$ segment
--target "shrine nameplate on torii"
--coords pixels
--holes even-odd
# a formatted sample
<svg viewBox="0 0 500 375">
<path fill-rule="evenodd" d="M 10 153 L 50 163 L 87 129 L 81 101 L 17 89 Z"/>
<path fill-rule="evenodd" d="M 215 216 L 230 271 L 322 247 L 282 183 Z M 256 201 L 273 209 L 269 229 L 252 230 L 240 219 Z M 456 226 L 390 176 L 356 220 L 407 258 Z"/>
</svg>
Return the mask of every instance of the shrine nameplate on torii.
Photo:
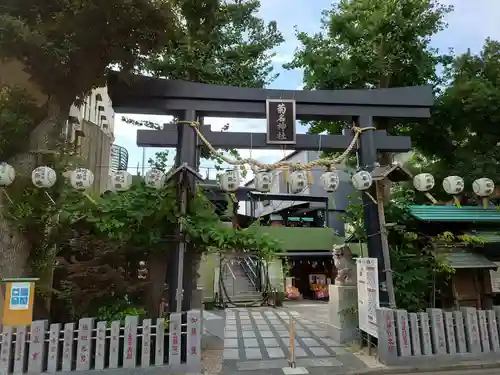
<svg viewBox="0 0 500 375">
<path fill-rule="evenodd" d="M 430 117 L 430 108 L 433 104 L 432 86 L 426 86 L 365 90 L 306 91 L 242 88 L 137 76 L 127 82 L 121 80 L 116 76 L 111 76 L 108 82 L 108 89 L 115 112 L 143 114 L 172 115 L 184 122 L 192 122 L 205 117 L 252 118 L 267 118 L 268 129 L 266 133 L 224 132 L 213 132 L 208 125 L 200 126 L 201 133 L 215 149 L 279 149 L 284 147 L 288 149 L 333 152 L 344 152 L 353 139 L 353 132 L 349 130 L 341 135 L 324 135 L 296 134 L 295 120 L 339 120 L 354 124 L 362 129 L 373 128 L 373 117 L 408 119 Z M 198 167 L 198 146 L 202 145 L 194 131 L 187 131 L 188 125 L 167 125 L 161 130 L 137 130 L 137 145 L 141 147 L 177 147 L 177 165 L 187 164 Z M 360 166 L 371 171 L 377 161 L 377 152 L 406 152 L 411 150 L 411 138 L 404 136 L 390 136 L 383 130 L 369 130 L 361 132 L 356 149 Z M 363 194 L 365 227 L 367 232 L 369 256 L 379 259 L 379 282 L 384 283 L 382 244 L 377 205 Z M 380 290 L 381 306 L 388 300 L 387 292 Z"/>
</svg>

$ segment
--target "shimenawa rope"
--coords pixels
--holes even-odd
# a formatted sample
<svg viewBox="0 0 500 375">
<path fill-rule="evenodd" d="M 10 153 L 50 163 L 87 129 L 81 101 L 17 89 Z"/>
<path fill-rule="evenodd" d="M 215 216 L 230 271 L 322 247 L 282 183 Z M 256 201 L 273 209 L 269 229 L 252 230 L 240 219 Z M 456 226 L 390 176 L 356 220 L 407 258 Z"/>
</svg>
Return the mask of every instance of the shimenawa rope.
<svg viewBox="0 0 500 375">
<path fill-rule="evenodd" d="M 333 165 L 338 164 L 344 160 L 349 153 L 353 150 L 360 135 L 363 131 L 376 129 L 373 127 L 361 128 L 353 125 L 354 136 L 346 150 L 340 155 L 334 158 L 321 158 L 306 164 L 285 160 L 275 163 L 262 163 L 257 160 L 252 158 L 236 159 L 232 159 L 226 156 L 212 146 L 200 130 L 200 122 L 180 121 L 176 122 L 180 124 L 186 124 L 192 127 L 196 132 L 199 138 L 210 151 L 216 157 L 228 164 L 235 166 L 250 165 L 252 169 L 265 170 L 270 170 L 283 168 L 287 169 L 290 168 L 294 170 L 309 170 L 314 167 L 322 166 L 330 169 Z"/>
</svg>

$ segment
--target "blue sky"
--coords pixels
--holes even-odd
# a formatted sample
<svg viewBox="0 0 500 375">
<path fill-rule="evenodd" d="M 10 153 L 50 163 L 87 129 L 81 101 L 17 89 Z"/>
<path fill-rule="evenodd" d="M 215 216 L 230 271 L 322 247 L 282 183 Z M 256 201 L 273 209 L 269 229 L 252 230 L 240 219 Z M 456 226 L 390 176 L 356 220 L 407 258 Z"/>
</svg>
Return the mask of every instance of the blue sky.
<svg viewBox="0 0 500 375">
<path fill-rule="evenodd" d="M 298 44 L 293 32 L 296 25 L 300 30 L 310 33 L 318 31 L 320 27 L 321 10 L 330 8 L 331 1 L 323 0 L 306 1 L 302 0 L 262 0 L 261 17 L 267 21 L 275 20 L 286 41 L 276 50 L 277 54 L 274 63 L 276 72 L 280 74 L 270 87 L 281 89 L 297 89 L 301 87 L 302 81 L 302 74 L 301 70 L 287 71 L 282 68 L 282 64 L 290 60 Z M 487 37 L 500 40 L 500 28 L 498 24 L 498 18 L 500 14 L 500 0 L 441 0 L 442 3 L 453 5 L 456 10 L 447 16 L 448 28 L 435 36 L 432 42 L 433 46 L 444 51 L 453 48 L 457 54 L 470 49 L 474 52 L 478 51 Z M 129 171 L 135 174 L 138 165 L 142 165 L 142 149 L 136 146 L 136 128 L 122 122 L 120 113 L 115 116 L 115 143 L 126 148 L 129 153 Z M 212 130 L 218 130 L 226 123 L 230 123 L 230 131 L 240 131 L 265 132 L 265 120 L 209 118 L 205 122 L 212 125 Z M 262 150 L 240 150 L 241 155 L 245 157 L 250 156 L 264 162 L 271 162 L 281 158 L 287 154 L 282 151 Z M 169 121 L 169 116 L 138 116 L 126 115 L 138 119 L 146 119 L 163 123 Z M 207 162 L 202 162 L 201 172 L 205 175 L 211 165 Z M 146 152 L 147 158 L 162 149 L 147 148 Z M 215 171 L 210 170 L 210 177 L 214 177 Z M 301 127 L 299 131 L 305 132 L 306 128 Z"/>
</svg>

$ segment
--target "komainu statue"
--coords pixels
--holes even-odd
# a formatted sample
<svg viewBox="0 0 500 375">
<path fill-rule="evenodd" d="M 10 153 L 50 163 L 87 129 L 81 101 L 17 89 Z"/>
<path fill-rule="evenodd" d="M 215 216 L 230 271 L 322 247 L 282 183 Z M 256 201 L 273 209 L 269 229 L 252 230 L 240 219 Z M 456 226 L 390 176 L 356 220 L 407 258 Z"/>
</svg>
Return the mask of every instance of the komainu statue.
<svg viewBox="0 0 500 375">
<path fill-rule="evenodd" d="M 337 276 L 335 279 L 335 285 L 346 286 L 356 285 L 357 281 L 356 274 L 356 264 L 353 258 L 352 253 L 348 245 L 344 244 L 340 245 L 334 246 L 333 251 L 333 256 L 334 264 L 337 270 Z"/>
</svg>

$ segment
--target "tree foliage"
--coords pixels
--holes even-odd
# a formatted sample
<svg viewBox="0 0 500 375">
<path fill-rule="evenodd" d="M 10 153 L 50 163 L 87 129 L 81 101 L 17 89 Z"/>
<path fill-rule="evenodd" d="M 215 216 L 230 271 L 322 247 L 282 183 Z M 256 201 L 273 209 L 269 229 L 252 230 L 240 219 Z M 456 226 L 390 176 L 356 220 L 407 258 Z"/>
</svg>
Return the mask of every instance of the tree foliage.
<svg viewBox="0 0 500 375">
<path fill-rule="evenodd" d="M 17 88 L 13 88 L 6 85 L 0 85 L 0 160 L 5 161 L 10 157 L 26 150 L 26 140 L 30 133 L 30 129 L 33 129 L 43 116 L 43 112 L 36 104 L 30 95 L 25 91 Z"/>
<path fill-rule="evenodd" d="M 142 58 L 160 49 L 174 36 L 178 18 L 173 12 L 169 1 L 133 0 L 112 0 L 104 2 L 96 0 L 71 1 L 45 0 L 25 1 L 7 0 L 2 3 L 2 13 L 0 17 L 0 49 L 2 58 L 12 58 L 23 63 L 32 80 L 39 86 L 45 95 L 53 96 L 61 103 L 72 102 L 95 86 L 105 86 L 107 68 L 116 66 L 126 71 L 140 67 Z"/>
<path fill-rule="evenodd" d="M 264 87 L 277 76 L 273 72 L 271 59 L 274 55 L 273 49 L 284 41 L 275 21 L 266 24 L 257 14 L 260 7 L 260 0 L 228 1 L 216 1 L 212 2 L 185 0 L 173 0 L 174 8 L 186 19 L 175 31 L 175 36 L 171 38 L 160 53 L 148 59 L 144 68 L 154 75 L 174 79 L 180 79 L 212 84 L 231 85 L 242 87 Z"/>
<path fill-rule="evenodd" d="M 397 225 L 390 228 L 388 234 L 390 246 L 392 273 L 397 307 L 411 311 L 422 311 L 430 305 L 435 305 L 446 285 L 449 278 L 455 271 L 449 266 L 445 258 L 434 250 L 434 242 L 436 238 L 431 237 L 419 229 L 414 220 L 409 214 L 405 204 L 391 203 L 387 208 L 387 221 Z M 343 217 L 345 222 L 353 229 L 355 237 L 366 244 L 366 234 L 363 223 L 362 201 L 358 198 L 351 201 Z M 462 243 L 466 239 L 461 239 Z"/>
<path fill-rule="evenodd" d="M 174 251 L 177 241 L 186 240 L 197 255 L 209 251 L 251 251 L 268 260 L 280 249 L 280 244 L 269 236 L 258 232 L 252 227 L 244 229 L 233 228 L 223 224 L 213 204 L 198 190 L 185 215 L 181 215 L 177 208 L 177 196 L 175 186 L 171 184 L 160 190 L 149 188 L 140 180 L 125 192 L 115 193 L 109 192 L 92 200 L 84 199 L 77 191 L 67 200 L 60 222 L 68 230 L 59 237 L 61 247 L 59 277 L 65 280 L 59 283 L 62 298 L 73 308 L 73 318 L 79 316 L 84 312 L 94 311 L 97 305 L 108 309 L 145 308 L 151 316 L 158 310 L 159 300 L 150 296 L 155 283 L 160 282 L 160 292 L 163 292 L 166 272 L 155 275 L 155 267 L 169 259 L 169 252 Z M 138 270 L 140 262 L 144 262 L 148 277 L 144 280 L 138 280 Z M 186 237 L 179 237 L 175 230 L 179 221 L 185 225 Z M 162 158 L 150 161 L 152 165 L 162 165 Z M 99 304 L 89 304 L 89 298 Z"/>
<path fill-rule="evenodd" d="M 260 0 L 246 0 L 234 2 L 225 1 L 207 4 L 203 1 L 175 0 L 172 4 L 177 13 L 184 15 L 184 21 L 176 30 L 175 37 L 170 40 L 159 53 L 150 55 L 145 61 L 144 70 L 157 77 L 192 81 L 211 84 L 230 85 L 241 87 L 264 87 L 278 76 L 273 72 L 272 58 L 275 54 L 272 50 L 284 41 L 282 34 L 278 31 L 276 21 L 265 23 L 257 14 L 260 7 Z M 137 126 L 143 126 L 153 129 L 161 129 L 161 125 L 150 121 L 138 121 L 124 116 L 124 122 Z M 202 156 L 209 158 L 214 157 L 202 148 Z M 233 150 L 226 150 L 236 159 L 239 155 Z M 227 124 L 222 131 L 228 130 Z"/>
<path fill-rule="evenodd" d="M 19 230 L 29 242 L 31 250 L 30 255 L 33 276 L 41 276 L 37 271 L 43 271 L 47 252 L 51 252 L 58 235 L 58 221 L 59 209 L 70 193 L 67 181 L 59 177 L 51 188 L 41 188 L 34 186 L 31 177 L 17 176 L 14 184 L 6 188 L 9 198 L 5 214 L 11 221 L 11 224 Z M 52 154 L 44 155 L 42 163 L 51 168 L 60 176 L 72 166 L 75 160 L 70 154 L 70 147 L 63 142 L 58 145 L 58 152 Z"/>
<path fill-rule="evenodd" d="M 155 76 L 196 82 L 244 87 L 264 87 L 273 81 L 277 76 L 273 71 L 272 58 L 275 54 L 272 50 L 284 41 L 282 34 L 278 31 L 276 21 L 265 23 L 257 14 L 260 7 L 260 0 L 226 1 L 207 4 L 203 1 L 175 0 L 172 4 L 177 13 L 184 15 L 185 22 L 179 25 L 175 35 L 159 53 L 149 56 L 144 65 L 144 70 Z M 146 120 L 139 121 L 123 116 L 122 121 L 135 126 L 143 126 L 153 129 L 161 129 L 162 125 Z M 201 156 L 219 162 L 205 147 L 201 147 Z M 235 150 L 225 149 L 232 158 L 239 159 L 239 153 Z M 229 130 L 229 124 L 225 124 L 222 131 Z M 214 168 L 219 169 L 218 163 Z"/>
<path fill-rule="evenodd" d="M 106 73 L 111 69 L 127 73 L 148 70 L 167 77 L 246 86 L 263 86 L 273 78 L 270 65 L 271 49 L 283 40 L 274 22 L 266 24 L 255 15 L 260 3 L 254 0 L 227 3 L 216 0 L 114 0 L 103 2 L 94 0 L 72 1 L 14 1 L 8 0 L 3 3 L 0 18 L 0 53 L 2 78 L 9 84 L 9 76 L 5 74 L 3 62 L 15 62 L 23 67 L 36 92 L 28 94 L 47 100 L 43 108 L 31 108 L 36 102 L 9 89 L 2 88 L 0 110 L 0 135 L 10 143 L 0 142 L 1 160 L 21 160 L 27 175 L 42 161 L 33 154 L 20 154 L 34 148 L 55 150 L 55 137 L 67 119 L 70 106 L 74 101 L 77 105 L 92 88 L 105 85 Z M 54 212 L 67 211 L 83 214 L 74 224 L 83 222 L 90 226 L 90 234 L 130 246 L 150 244 L 152 249 L 162 247 L 155 242 L 179 219 L 169 207 L 174 206 L 175 199 L 166 192 L 151 194 L 141 184 L 119 197 L 112 194 L 100 199 L 95 207 L 90 207 L 80 198 L 54 206 Z M 18 189 L 19 195 L 11 211 L 33 212 L 22 217 L 31 223 L 17 222 L 12 225 L 24 235 L 44 239 L 42 224 L 48 225 L 47 215 L 39 210 L 43 193 L 25 185 Z M 239 249 L 243 241 L 238 244 L 227 234 L 217 236 L 207 228 L 203 237 L 212 244 L 232 243 Z M 45 271 L 52 270 L 51 250 L 44 253 L 46 264 Z M 26 260 L 17 250 L 12 255 L 18 265 L 25 264 Z M 10 270 L 19 276 L 27 268 L 23 266 Z M 34 223 L 39 226 L 36 232 L 25 230 Z M 158 224 L 168 212 L 170 220 Z M 6 238 L 15 238 L 11 232 L 2 234 Z M 13 251 L 7 246 L 2 246 L 4 252 Z M 25 82 L 21 82 L 22 87 L 33 87 Z M 146 216 L 139 212 L 139 208 L 150 215 Z M 106 259 L 87 254 L 89 258 Z M 10 266 L 1 264 L 0 270 Z M 29 195 L 30 189 L 35 190 L 35 194 Z M 195 218 L 188 221 L 199 224 Z"/>
<path fill-rule="evenodd" d="M 82 99 L 92 88 L 105 85 L 107 71 L 112 68 L 127 72 L 141 67 L 143 58 L 161 49 L 173 35 L 178 19 L 168 0 L 112 0 L 104 2 L 93 0 L 67 0 L 27 1 L 7 0 L 2 2 L 0 17 L 0 74 L 2 78 L 0 136 L 9 143 L 0 142 L 1 161 L 9 161 L 16 169 L 18 180 L 23 176 L 28 178 L 35 167 L 43 164 L 42 153 L 57 151 L 59 135 L 68 118 L 71 103 L 80 104 Z M 4 255 L 0 259 L 0 270 L 2 278 L 7 275 L 24 276 L 31 271 L 27 261 L 33 251 L 32 241 L 25 238 L 29 232 L 21 229 L 19 224 L 2 216 L 0 222 L 2 229 L 0 236 L 1 251 Z M 29 90 L 29 97 L 15 98 L 16 86 Z M 17 181 L 14 186 L 25 192 L 25 186 L 18 186 Z M 32 220 L 44 220 L 42 216 L 34 216 Z M 25 194 L 27 206 L 30 197 Z M 27 74 L 23 75 L 20 69 L 24 69 Z M 35 105 L 36 112 L 30 109 Z M 15 75 L 11 70 L 14 65 Z"/>
<path fill-rule="evenodd" d="M 499 183 L 498 171 L 500 156 L 498 145 L 500 141 L 500 133 L 497 129 L 497 125 L 500 121 L 500 109 L 497 104 L 500 100 L 500 42 L 488 39 L 479 53 L 474 54 L 470 51 L 454 57 L 450 64 L 446 66 L 444 73 L 446 84 L 438 94 L 430 121 L 421 124 L 413 130 L 412 139 L 417 145 L 425 160 L 423 168 L 436 175 L 438 180 L 450 175 L 458 175 L 464 177 L 469 194 L 473 179 L 488 177 Z M 432 134 L 433 141 L 429 142 L 429 134 Z"/>
<path fill-rule="evenodd" d="M 341 0 L 323 13 L 321 32 L 311 35 L 298 31 L 297 35 L 300 45 L 292 61 L 286 68 L 304 68 L 304 76 L 303 80 L 305 89 L 347 89 L 380 88 L 432 84 L 438 83 L 439 79 L 436 72 L 436 66 L 447 59 L 429 46 L 430 38 L 445 27 L 444 16 L 452 9 L 434 0 Z M 337 135 L 344 124 L 326 121 L 311 122 L 310 133 L 317 133 L 325 131 Z M 401 123 L 385 121 L 377 123 L 377 127 L 400 131 L 408 130 Z"/>
<path fill-rule="evenodd" d="M 75 223 L 64 231 L 59 238 L 59 248 L 55 273 L 55 283 L 54 288 L 57 292 L 51 313 L 52 319 L 60 322 L 73 320 L 85 316 L 100 316 L 103 308 L 109 310 L 119 305 L 122 310 L 132 306 L 144 306 L 144 294 L 147 289 L 147 281 L 139 278 L 140 261 L 145 260 L 145 252 L 143 248 L 134 247 L 112 240 L 94 231 L 90 224 L 83 221 Z"/>
<path fill-rule="evenodd" d="M 265 234 L 257 234 L 252 227 L 241 230 L 225 226 L 216 213 L 213 205 L 200 190 L 195 194 L 195 198 L 188 210 L 187 216 L 181 215 L 177 210 L 175 186 L 171 184 L 164 189 L 158 190 L 146 187 L 143 182 L 138 182 L 125 192 L 113 193 L 107 193 L 102 196 L 91 201 L 82 198 L 80 194 L 76 194 L 65 206 L 64 219 L 67 224 L 80 223 L 84 222 L 92 228 L 92 232 L 102 235 L 112 241 L 143 249 L 148 252 L 160 252 L 165 251 L 165 243 L 173 243 L 183 239 L 171 235 L 169 230 L 180 221 L 184 222 L 187 232 L 187 241 L 192 243 L 202 251 L 212 248 L 225 252 L 230 250 L 249 251 L 259 253 L 266 258 L 279 249 L 279 243 Z"/>
</svg>

